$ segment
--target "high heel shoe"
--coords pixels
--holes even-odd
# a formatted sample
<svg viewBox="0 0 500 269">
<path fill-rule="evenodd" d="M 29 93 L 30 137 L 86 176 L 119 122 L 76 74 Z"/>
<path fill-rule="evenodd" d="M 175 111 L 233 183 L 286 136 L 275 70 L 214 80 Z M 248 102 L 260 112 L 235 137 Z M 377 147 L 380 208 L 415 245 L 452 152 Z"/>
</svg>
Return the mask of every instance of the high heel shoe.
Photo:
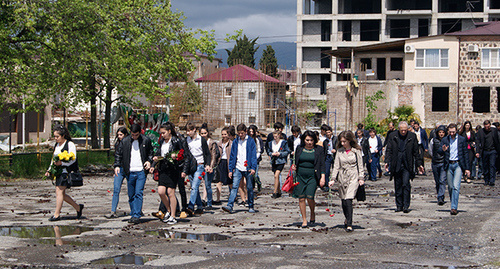
<svg viewBox="0 0 500 269">
<path fill-rule="evenodd" d="M 83 204 L 79 204 L 79 209 L 81 210 L 77 211 L 77 219 L 80 219 L 82 215 L 82 213 L 84 206 Z"/>
<path fill-rule="evenodd" d="M 49 218 L 49 221 L 53 222 L 54 221 L 60 221 L 61 219 L 61 217 L 59 216 L 57 217 L 53 216 Z"/>
</svg>

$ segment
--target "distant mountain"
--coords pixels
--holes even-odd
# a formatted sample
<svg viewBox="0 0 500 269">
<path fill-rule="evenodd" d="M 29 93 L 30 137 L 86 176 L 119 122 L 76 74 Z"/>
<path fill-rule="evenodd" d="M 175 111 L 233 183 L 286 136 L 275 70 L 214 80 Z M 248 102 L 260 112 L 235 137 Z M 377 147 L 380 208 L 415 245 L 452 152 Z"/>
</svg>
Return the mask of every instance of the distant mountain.
<svg viewBox="0 0 500 269">
<path fill-rule="evenodd" d="M 255 55 L 256 63 L 256 68 L 258 67 L 258 63 L 262 55 L 263 51 L 267 45 L 271 45 L 275 51 L 276 57 L 278 60 L 278 64 L 280 68 L 292 69 L 296 69 L 296 44 L 292 42 L 272 42 L 274 43 L 258 44 L 259 48 Z M 216 50 L 217 52 L 216 58 L 222 58 L 223 62 L 222 66 L 227 67 L 227 53 L 225 49 L 219 49 L 221 50 Z"/>
</svg>

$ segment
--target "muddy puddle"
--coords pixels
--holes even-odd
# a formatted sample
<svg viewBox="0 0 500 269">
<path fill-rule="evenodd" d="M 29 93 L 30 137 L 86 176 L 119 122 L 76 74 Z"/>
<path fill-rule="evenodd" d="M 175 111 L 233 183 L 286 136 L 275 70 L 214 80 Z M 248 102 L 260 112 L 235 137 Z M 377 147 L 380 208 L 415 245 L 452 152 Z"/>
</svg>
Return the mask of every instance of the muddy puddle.
<svg viewBox="0 0 500 269">
<path fill-rule="evenodd" d="M 226 240 L 231 238 L 230 236 L 214 233 L 191 233 L 178 231 L 166 230 L 161 230 L 159 231 L 147 231 L 146 234 L 158 236 L 171 239 L 180 239 L 195 240 L 208 242 L 217 241 L 221 241 Z"/>
<path fill-rule="evenodd" d="M 92 244 L 89 242 L 69 240 L 63 240 L 62 237 L 72 235 L 80 235 L 85 232 L 93 231 L 95 229 L 90 227 L 68 226 L 37 226 L 31 227 L 0 227 L 0 236 L 6 236 L 22 238 L 29 239 L 38 239 L 38 242 L 45 244 L 64 245 L 85 246 L 89 246 Z"/>
<path fill-rule="evenodd" d="M 143 265 L 148 262 L 159 258 L 159 256 L 157 255 L 143 255 L 129 254 L 125 254 L 123 255 L 107 258 L 99 259 L 91 262 L 91 264 L 104 264 L 115 265 L 119 264 L 138 265 Z"/>
</svg>

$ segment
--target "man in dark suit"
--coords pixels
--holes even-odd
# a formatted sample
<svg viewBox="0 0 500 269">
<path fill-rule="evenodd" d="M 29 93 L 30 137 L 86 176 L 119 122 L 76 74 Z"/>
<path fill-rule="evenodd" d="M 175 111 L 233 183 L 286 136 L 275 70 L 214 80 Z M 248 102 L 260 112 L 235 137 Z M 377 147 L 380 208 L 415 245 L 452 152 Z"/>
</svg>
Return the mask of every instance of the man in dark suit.
<svg viewBox="0 0 500 269">
<path fill-rule="evenodd" d="M 476 137 L 476 157 L 482 159 L 483 176 L 484 174 L 485 185 L 495 186 L 496 170 L 495 164 L 496 164 L 497 155 L 500 151 L 500 142 L 499 135 L 496 129 L 491 128 L 491 122 L 488 120 L 484 120 L 484 127 L 479 130 Z"/>
<path fill-rule="evenodd" d="M 470 165 L 466 138 L 457 134 L 457 125 L 452 123 L 448 127 L 448 135 L 441 140 L 439 151 L 444 152 L 444 168 L 447 173 L 447 180 L 451 206 L 450 215 L 457 215 L 458 202 L 459 198 L 460 187 L 463 171 L 465 172 L 466 176 L 470 176 Z"/>
<path fill-rule="evenodd" d="M 403 121 L 399 123 L 399 131 L 392 134 L 389 138 L 385 158 L 385 168 L 388 172 L 390 167 L 391 176 L 390 180 L 394 179 L 395 188 L 396 212 L 402 211 L 405 213 L 409 213 L 409 209 L 411 196 L 411 187 L 410 182 L 415 176 L 414 166 L 416 162 L 421 172 L 423 169 L 422 163 L 419 162 L 418 157 L 418 146 L 416 134 L 408 132 L 408 123 Z"/>
<path fill-rule="evenodd" d="M 326 182 L 324 187 L 323 188 L 324 191 L 328 191 L 329 189 L 328 185 L 330 176 L 330 173 L 333 166 L 336 152 L 337 137 L 333 135 L 333 130 L 329 125 L 325 133 L 325 139 L 323 142 L 323 146 L 325 153 L 325 176 Z"/>
</svg>

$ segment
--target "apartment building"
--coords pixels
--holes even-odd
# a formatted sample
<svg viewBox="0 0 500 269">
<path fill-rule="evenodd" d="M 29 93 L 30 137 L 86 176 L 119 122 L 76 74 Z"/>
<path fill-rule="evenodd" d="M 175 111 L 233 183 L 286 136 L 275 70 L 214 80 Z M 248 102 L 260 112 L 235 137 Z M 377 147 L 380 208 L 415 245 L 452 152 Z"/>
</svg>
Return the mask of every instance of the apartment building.
<svg viewBox="0 0 500 269">
<path fill-rule="evenodd" d="M 345 47 L 354 47 L 413 38 L 450 33 L 474 28 L 474 23 L 498 20 L 500 16 L 500 0 L 403 0 L 297 0 L 297 67 L 300 74 L 298 84 L 308 81 L 303 91 L 312 102 L 326 99 L 327 81 L 341 81 L 349 79 L 350 69 L 350 58 L 340 59 L 330 57 L 325 52 Z M 384 80 L 389 79 L 382 71 L 391 63 L 385 62 L 384 57 L 365 64 L 375 70 L 379 68 L 377 80 Z"/>
</svg>

